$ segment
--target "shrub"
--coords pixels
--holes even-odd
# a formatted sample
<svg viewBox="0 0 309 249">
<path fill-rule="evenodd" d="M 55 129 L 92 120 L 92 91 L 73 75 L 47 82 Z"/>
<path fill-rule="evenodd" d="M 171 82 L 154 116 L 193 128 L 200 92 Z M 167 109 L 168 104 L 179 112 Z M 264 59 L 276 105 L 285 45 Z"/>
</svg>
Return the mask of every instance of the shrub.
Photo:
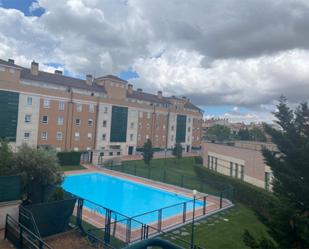
<svg viewBox="0 0 309 249">
<path fill-rule="evenodd" d="M 81 152 L 77 151 L 72 151 L 68 152 L 58 152 L 57 155 L 59 162 L 59 163 L 61 166 L 65 166 L 80 165 Z"/>
<path fill-rule="evenodd" d="M 221 183 L 219 182 L 228 184 L 232 186 L 234 190 L 233 195 L 234 193 L 234 199 L 250 207 L 265 221 L 269 219 L 270 215 L 270 210 L 275 204 L 277 200 L 273 194 L 250 184 L 237 179 L 232 178 L 228 176 L 223 175 L 210 170 L 202 166 L 195 165 L 194 169 L 198 177 L 203 181 L 207 182 L 211 186 L 218 189 L 220 186 L 217 184 Z"/>
<path fill-rule="evenodd" d="M 194 156 L 195 163 L 198 164 L 203 164 L 203 158 L 200 156 L 196 156 L 195 158 Z"/>
</svg>

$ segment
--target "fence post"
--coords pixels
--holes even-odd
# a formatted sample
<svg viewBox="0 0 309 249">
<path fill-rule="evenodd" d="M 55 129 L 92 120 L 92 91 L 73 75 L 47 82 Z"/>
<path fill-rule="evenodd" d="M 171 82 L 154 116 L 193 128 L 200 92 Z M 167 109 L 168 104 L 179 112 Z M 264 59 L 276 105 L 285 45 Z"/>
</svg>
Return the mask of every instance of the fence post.
<svg viewBox="0 0 309 249">
<path fill-rule="evenodd" d="M 130 243 L 131 231 L 131 219 L 130 217 L 127 221 L 127 225 L 126 238 L 126 242 L 129 243 Z"/>
<path fill-rule="evenodd" d="M 150 179 L 150 174 L 151 174 L 150 170 L 151 170 L 149 166 L 148 167 L 148 179 Z"/>
<path fill-rule="evenodd" d="M 161 231 L 162 223 L 162 209 L 159 209 L 158 212 L 158 227 L 159 233 Z"/>
<path fill-rule="evenodd" d="M 137 171 L 136 170 L 136 165 L 134 165 L 134 175 L 136 176 Z"/>
<path fill-rule="evenodd" d="M 205 200 L 207 200 L 207 196 L 204 196 L 203 199 L 203 215 L 207 214 L 206 213 L 206 205 L 207 201 Z"/>
<path fill-rule="evenodd" d="M 83 232 L 82 225 L 82 215 L 83 203 L 83 199 L 79 198 L 78 197 L 77 203 L 78 201 L 77 212 L 77 225 Z"/>
<path fill-rule="evenodd" d="M 220 210 L 222 207 L 222 190 L 220 193 Z"/>
<path fill-rule="evenodd" d="M 163 175 L 163 182 L 166 182 L 166 170 L 164 170 Z"/>
<path fill-rule="evenodd" d="M 23 248 L 23 230 L 22 226 L 19 226 L 20 229 L 19 234 L 19 244 L 20 248 Z"/>
<path fill-rule="evenodd" d="M 186 204 L 188 203 L 184 202 L 183 205 L 183 223 L 185 223 L 186 219 Z"/>
<path fill-rule="evenodd" d="M 109 244 L 110 242 L 110 232 L 111 216 L 111 210 L 107 209 L 106 208 L 105 223 L 104 239 L 104 240 L 105 243 Z"/>
</svg>

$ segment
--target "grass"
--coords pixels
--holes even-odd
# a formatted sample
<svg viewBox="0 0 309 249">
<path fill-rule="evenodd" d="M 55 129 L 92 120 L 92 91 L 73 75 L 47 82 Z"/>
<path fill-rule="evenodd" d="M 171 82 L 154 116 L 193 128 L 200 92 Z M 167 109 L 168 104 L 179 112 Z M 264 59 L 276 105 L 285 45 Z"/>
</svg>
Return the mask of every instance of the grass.
<svg viewBox="0 0 309 249">
<path fill-rule="evenodd" d="M 80 165 L 73 165 L 71 166 L 60 166 L 62 172 L 64 171 L 68 171 L 81 170 L 86 169 L 84 166 Z"/>
<path fill-rule="evenodd" d="M 221 248 L 237 249 L 242 248 L 247 248 L 243 242 L 243 234 L 246 229 L 253 235 L 258 238 L 265 237 L 271 239 L 267 232 L 267 228 L 258 218 L 254 211 L 242 204 L 236 203 L 235 207 L 232 209 L 224 211 L 214 216 L 208 218 L 203 221 L 198 222 L 195 228 L 195 243 L 200 246 L 210 249 Z M 166 164 L 164 159 L 160 159 L 152 160 L 150 166 L 145 166 L 143 160 L 135 161 L 128 161 L 124 162 L 124 166 L 114 166 L 113 169 L 140 176 L 192 189 L 195 188 L 201 191 L 202 190 L 207 193 L 218 191 L 202 183 L 196 174 L 193 168 L 195 163 L 194 158 L 188 158 L 176 159 L 166 159 Z M 172 232 L 182 235 L 182 238 L 189 241 L 190 240 L 191 226 L 188 225 Z M 182 181 L 181 176 L 184 175 L 184 180 Z M 228 219 L 228 221 L 224 221 L 223 219 Z"/>
</svg>

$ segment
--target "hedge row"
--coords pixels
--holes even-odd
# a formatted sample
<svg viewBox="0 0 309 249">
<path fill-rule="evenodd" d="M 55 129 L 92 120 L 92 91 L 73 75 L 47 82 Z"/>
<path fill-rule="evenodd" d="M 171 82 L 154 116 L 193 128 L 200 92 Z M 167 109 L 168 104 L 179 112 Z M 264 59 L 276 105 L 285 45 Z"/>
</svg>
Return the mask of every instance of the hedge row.
<svg viewBox="0 0 309 249">
<path fill-rule="evenodd" d="M 201 180 L 206 182 L 210 185 L 215 188 L 219 188 L 220 186 L 216 184 L 219 182 L 228 184 L 232 186 L 234 190 L 233 195 L 235 200 L 248 206 L 254 210 L 263 220 L 268 220 L 270 216 L 270 209 L 276 204 L 276 200 L 275 196 L 271 193 L 267 191 L 254 186 L 250 184 L 237 179 L 232 178 L 228 176 L 223 175 L 208 169 L 202 166 L 196 165 L 195 164 L 194 169 L 197 175 Z"/>
<path fill-rule="evenodd" d="M 58 152 L 57 155 L 59 162 L 60 165 L 63 166 L 67 166 L 80 165 L 81 153 L 80 151 L 72 151 L 68 152 Z"/>
</svg>

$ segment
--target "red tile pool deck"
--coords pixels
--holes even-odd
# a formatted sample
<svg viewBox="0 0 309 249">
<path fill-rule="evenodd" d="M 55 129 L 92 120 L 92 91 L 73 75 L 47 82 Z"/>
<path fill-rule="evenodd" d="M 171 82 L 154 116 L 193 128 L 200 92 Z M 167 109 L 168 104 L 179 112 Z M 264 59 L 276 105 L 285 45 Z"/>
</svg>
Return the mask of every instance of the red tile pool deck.
<svg viewBox="0 0 309 249">
<path fill-rule="evenodd" d="M 139 177 L 120 172 L 102 168 L 98 168 L 92 165 L 83 165 L 88 169 L 82 170 L 68 171 L 64 172 L 65 175 L 69 175 L 91 173 L 103 173 L 112 176 L 124 179 L 156 188 L 192 198 L 192 190 L 187 189 L 176 186 Z M 213 195 L 207 195 L 206 199 L 207 203 L 205 210 L 204 210 L 203 206 L 195 209 L 195 218 L 200 219 L 233 206 L 232 202 L 226 199 L 222 199 L 222 206 L 220 210 L 220 198 Z M 116 226 L 111 226 L 111 233 L 117 238 L 129 242 L 139 240 L 143 231 L 141 227 L 133 226 L 130 228 L 130 232 L 128 235 L 126 224 L 118 222 Z M 193 213 L 192 211 L 186 211 L 184 220 L 183 213 L 168 218 L 162 219 L 161 226 L 161 230 L 165 231 L 185 224 L 191 221 Z M 96 227 L 100 228 L 104 227 L 105 221 L 105 217 L 97 209 L 96 211 L 83 207 L 83 220 L 91 224 Z M 158 232 L 159 225 L 157 223 L 149 224 L 148 232 L 149 236 Z M 197 197 L 204 196 L 207 194 L 199 193 Z M 76 209 L 74 211 L 76 214 Z"/>
</svg>

